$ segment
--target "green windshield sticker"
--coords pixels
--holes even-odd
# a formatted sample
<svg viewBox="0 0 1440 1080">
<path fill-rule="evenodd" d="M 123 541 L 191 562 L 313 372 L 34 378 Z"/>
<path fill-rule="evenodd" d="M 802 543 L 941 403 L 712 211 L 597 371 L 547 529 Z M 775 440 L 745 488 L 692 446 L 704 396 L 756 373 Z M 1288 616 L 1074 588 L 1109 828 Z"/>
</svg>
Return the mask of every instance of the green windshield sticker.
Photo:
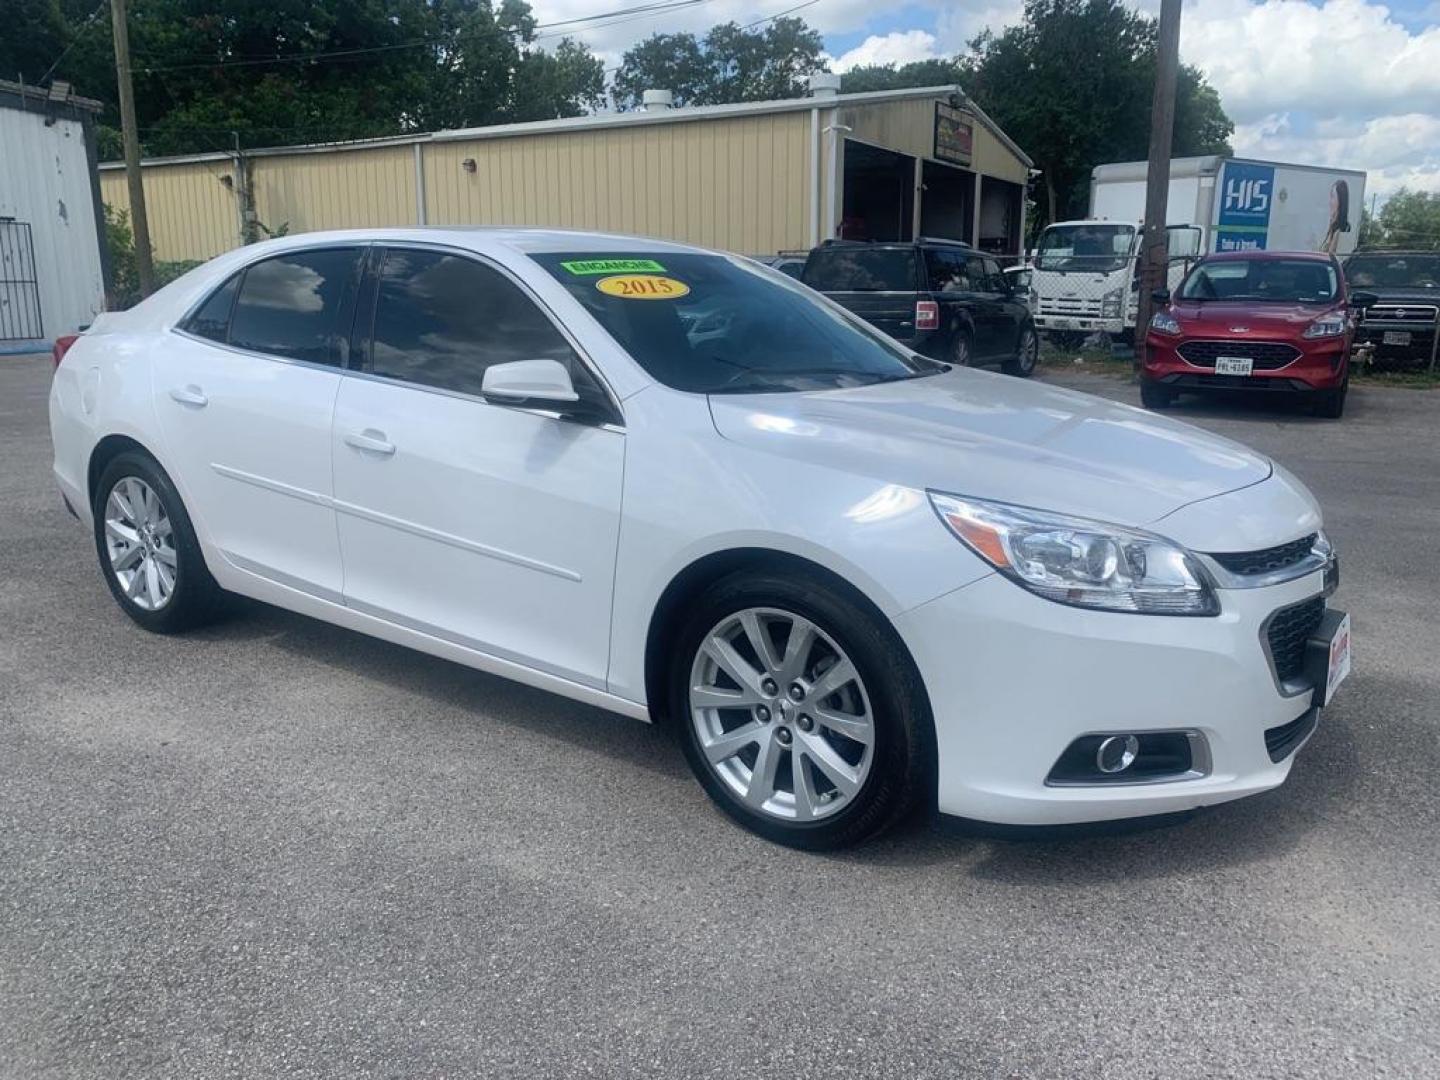
<svg viewBox="0 0 1440 1080">
<path fill-rule="evenodd" d="M 598 259 L 594 260 L 564 261 L 559 264 L 572 275 L 598 275 L 603 274 L 664 272 L 665 268 L 658 262 L 648 259 Z"/>
</svg>

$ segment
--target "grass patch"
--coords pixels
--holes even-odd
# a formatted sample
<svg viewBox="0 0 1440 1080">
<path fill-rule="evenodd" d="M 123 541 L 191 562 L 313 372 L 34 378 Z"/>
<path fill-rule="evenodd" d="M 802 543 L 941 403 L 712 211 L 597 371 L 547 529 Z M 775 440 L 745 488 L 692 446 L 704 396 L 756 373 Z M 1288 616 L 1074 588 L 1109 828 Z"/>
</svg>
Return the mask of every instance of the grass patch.
<svg viewBox="0 0 1440 1080">
<path fill-rule="evenodd" d="M 1130 378 L 1133 374 L 1133 356 L 1130 351 L 1110 350 L 1103 347 L 1087 347 L 1075 352 L 1057 350 L 1047 344 L 1040 351 L 1039 362 L 1042 367 L 1055 372 L 1083 372 L 1118 377 Z"/>
<path fill-rule="evenodd" d="M 1356 384 L 1366 386 L 1384 386 L 1417 389 L 1440 389 L 1440 371 L 1433 373 L 1423 370 L 1391 371 L 1378 371 L 1355 368 L 1352 377 Z"/>
</svg>

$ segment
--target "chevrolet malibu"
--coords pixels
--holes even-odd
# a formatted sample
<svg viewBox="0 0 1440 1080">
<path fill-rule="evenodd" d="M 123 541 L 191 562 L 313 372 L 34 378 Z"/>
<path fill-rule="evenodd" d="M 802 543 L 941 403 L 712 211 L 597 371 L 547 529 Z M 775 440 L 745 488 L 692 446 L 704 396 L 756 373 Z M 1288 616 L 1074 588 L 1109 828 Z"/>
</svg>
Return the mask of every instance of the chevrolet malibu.
<svg viewBox="0 0 1440 1080">
<path fill-rule="evenodd" d="M 1012 825 L 1050 825 L 1186 811 L 1276 787 L 1349 667 L 1349 619 L 1326 605 L 1338 571 L 1314 498 L 1283 468 L 1243 446 L 1120 404 L 922 358 L 801 285 L 748 259 L 652 240 L 571 232 L 449 229 L 340 232 L 284 238 L 219 256 L 126 312 L 104 316 L 60 356 L 50 398 L 55 475 L 67 506 L 92 530 L 101 571 L 120 608 L 145 630 L 173 634 L 213 618 L 227 594 L 241 594 L 630 716 L 670 722 L 701 785 L 727 814 L 769 839 L 808 849 L 855 843 L 915 810 Z"/>
</svg>

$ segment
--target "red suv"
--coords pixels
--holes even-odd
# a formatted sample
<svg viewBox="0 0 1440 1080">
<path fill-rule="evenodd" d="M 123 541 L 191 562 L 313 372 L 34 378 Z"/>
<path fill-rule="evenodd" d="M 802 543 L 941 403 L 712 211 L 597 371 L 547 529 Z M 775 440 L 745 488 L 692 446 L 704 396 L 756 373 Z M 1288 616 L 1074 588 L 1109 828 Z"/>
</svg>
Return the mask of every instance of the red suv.
<svg viewBox="0 0 1440 1080">
<path fill-rule="evenodd" d="M 1377 299 L 1369 293 L 1349 292 L 1339 262 L 1330 254 L 1249 251 L 1208 255 L 1194 266 L 1175 292 L 1157 291 L 1155 299 L 1160 308 L 1150 321 L 1141 375 L 1142 400 L 1147 408 L 1168 407 L 1178 393 L 1238 390 L 1302 393 L 1313 398 L 1320 415 L 1337 418 L 1342 415 L 1348 380 L 1355 311 Z"/>
</svg>

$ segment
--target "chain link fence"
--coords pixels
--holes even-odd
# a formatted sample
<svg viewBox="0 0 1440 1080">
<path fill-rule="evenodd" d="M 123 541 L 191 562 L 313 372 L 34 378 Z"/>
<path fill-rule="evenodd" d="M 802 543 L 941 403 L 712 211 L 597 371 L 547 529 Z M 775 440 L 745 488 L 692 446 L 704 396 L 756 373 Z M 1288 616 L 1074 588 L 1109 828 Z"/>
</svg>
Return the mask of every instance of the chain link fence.
<svg viewBox="0 0 1440 1080">
<path fill-rule="evenodd" d="M 1088 347 L 1129 349 L 1133 344 L 1139 307 L 1141 270 L 1139 256 L 1128 255 L 1111 257 L 1075 256 L 1059 259 L 1043 257 L 1025 271 L 1011 271 L 1027 274 L 1028 298 L 1038 332 L 1052 348 L 1065 352 L 1077 352 Z M 1165 287 L 1174 291 L 1197 260 L 1197 255 L 1169 259 L 1166 270 Z"/>
</svg>

